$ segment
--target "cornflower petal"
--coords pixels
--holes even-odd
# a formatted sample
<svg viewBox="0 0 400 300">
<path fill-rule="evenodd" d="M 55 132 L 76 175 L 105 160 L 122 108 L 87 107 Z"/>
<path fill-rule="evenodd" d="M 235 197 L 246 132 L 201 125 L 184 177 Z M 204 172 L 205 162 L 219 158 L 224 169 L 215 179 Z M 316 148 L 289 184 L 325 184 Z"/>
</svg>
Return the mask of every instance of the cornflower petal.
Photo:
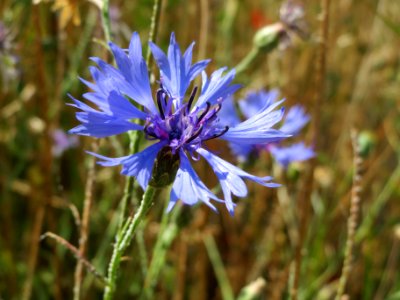
<svg viewBox="0 0 400 300">
<path fill-rule="evenodd" d="M 158 153 L 166 144 L 162 142 L 160 142 L 150 146 L 146 148 L 142 151 L 132 155 L 116 158 L 111 158 L 100 155 L 92 152 L 87 152 L 96 157 L 101 159 L 102 161 L 96 162 L 100 165 L 105 166 L 112 166 L 121 165 L 123 166 L 121 174 L 129 176 L 134 176 L 137 180 L 141 187 L 145 190 L 148 185 L 149 181 L 151 177 L 153 166 Z"/>
<path fill-rule="evenodd" d="M 123 80 L 118 80 L 116 87 L 124 94 L 131 98 L 138 103 L 143 106 L 149 111 L 155 114 L 158 112 L 152 97 L 147 66 L 142 55 L 141 44 L 139 36 L 135 31 L 132 37 L 129 47 L 129 52 L 128 56 L 121 48 L 112 43 L 109 43 L 119 70 L 115 70 L 119 73 L 119 79 L 122 75 Z"/>
<path fill-rule="evenodd" d="M 193 65 L 191 64 L 192 58 L 192 54 L 194 43 L 190 45 L 182 56 L 180 48 L 175 39 L 174 33 L 171 33 L 170 44 L 168 48 L 168 56 L 156 45 L 150 42 L 149 44 L 154 57 L 160 69 L 161 77 L 161 82 L 166 91 L 168 92 L 170 97 L 174 99 L 176 108 L 181 107 L 183 99 L 191 81 L 202 71 L 203 71 L 210 61 L 208 60 L 199 61 Z"/>
<path fill-rule="evenodd" d="M 248 94 L 245 99 L 240 100 L 238 104 L 240 108 L 241 113 L 248 119 L 252 117 L 264 109 L 264 108 L 269 106 L 275 102 L 278 98 L 279 92 L 276 88 L 272 90 L 268 91 L 261 90 L 257 92 L 253 92 Z"/>
<path fill-rule="evenodd" d="M 220 138 L 238 144 L 263 144 L 280 141 L 284 138 L 289 137 L 290 135 L 275 129 L 271 129 L 271 127 L 278 123 L 282 119 L 284 112 L 283 108 L 277 111 L 273 111 L 276 107 L 282 103 L 282 100 L 264 108 L 264 110 L 255 115 L 251 118 L 230 128 L 228 132 Z"/>
<path fill-rule="evenodd" d="M 221 120 L 223 120 L 224 124 L 225 124 L 232 127 L 240 123 L 241 122 L 234 104 L 232 96 L 228 96 L 224 101 L 220 111 L 219 111 L 218 115 Z"/>
<path fill-rule="evenodd" d="M 111 92 L 107 98 L 107 104 L 102 106 L 103 111 L 98 111 L 78 100 L 77 100 L 70 96 L 74 103 L 75 104 L 69 104 L 83 111 L 81 112 L 77 112 L 76 117 L 82 124 L 70 130 L 69 133 L 87 136 L 100 137 L 104 137 L 122 133 L 131 130 L 140 130 L 144 127 L 126 120 L 128 119 L 137 118 L 144 118 L 145 115 L 136 108 L 123 97 L 119 95 L 115 92 Z"/>
<path fill-rule="evenodd" d="M 205 72 L 202 72 L 202 87 L 201 94 L 196 104 L 196 107 L 201 108 L 208 102 L 212 105 L 216 104 L 219 99 L 223 99 L 229 95 L 237 91 L 242 85 L 236 84 L 230 85 L 235 76 L 235 70 L 233 69 L 224 76 L 222 74 L 226 69 L 225 67 L 217 70 L 218 71 L 213 72 L 210 78 L 208 78 Z"/>
<path fill-rule="evenodd" d="M 185 204 L 193 205 L 198 202 L 199 199 L 216 212 L 216 208 L 210 202 L 210 198 L 221 202 L 204 184 L 200 179 L 194 170 L 191 166 L 190 162 L 185 153 L 181 150 L 180 157 L 180 167 L 178 171 L 171 191 L 170 198 L 170 202 L 167 208 L 169 212 L 180 198 Z"/>
<path fill-rule="evenodd" d="M 204 157 L 211 166 L 215 173 L 221 185 L 224 195 L 225 199 L 224 199 L 229 212 L 233 215 L 233 202 L 232 204 L 231 194 L 240 197 L 245 197 L 247 194 L 247 189 L 245 184 L 242 179 L 242 178 L 250 180 L 267 187 L 277 187 L 281 185 L 275 183 L 271 183 L 272 177 L 269 176 L 265 177 L 260 177 L 252 175 L 231 164 L 208 151 L 203 148 L 200 148 L 196 150 L 200 155 Z"/>
<path fill-rule="evenodd" d="M 283 125 L 280 128 L 281 131 L 294 135 L 298 134 L 299 131 L 309 122 L 310 118 L 310 117 L 307 113 L 306 115 L 304 108 L 300 105 L 295 105 L 289 109 L 284 121 Z"/>
</svg>

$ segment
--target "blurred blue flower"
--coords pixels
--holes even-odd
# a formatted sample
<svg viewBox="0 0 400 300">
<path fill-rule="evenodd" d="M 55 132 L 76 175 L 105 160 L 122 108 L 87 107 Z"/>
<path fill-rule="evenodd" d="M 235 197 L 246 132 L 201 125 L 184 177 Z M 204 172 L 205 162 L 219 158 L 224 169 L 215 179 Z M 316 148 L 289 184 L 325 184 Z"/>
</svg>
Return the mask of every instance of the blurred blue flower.
<svg viewBox="0 0 400 300">
<path fill-rule="evenodd" d="M 61 129 L 55 129 L 55 130 L 51 132 L 51 134 L 53 141 L 52 154 L 56 157 L 58 157 L 62 155 L 66 150 L 77 147 L 79 143 L 78 138 L 79 137 L 73 136 L 69 136 Z"/>
<path fill-rule="evenodd" d="M 297 144 L 287 147 L 275 145 L 263 145 L 257 144 L 251 145 L 233 142 L 231 142 L 230 147 L 233 153 L 237 156 L 240 161 L 245 161 L 253 150 L 268 150 L 277 162 L 286 168 L 291 162 L 298 161 L 304 161 L 316 155 L 311 147 L 307 147 L 302 143 Z M 266 90 L 259 90 L 261 91 L 249 93 L 246 98 L 238 101 L 239 112 L 246 118 L 250 119 L 261 112 L 274 109 L 284 101 L 278 101 L 279 90 L 264 91 Z M 280 131 L 292 136 L 297 135 L 305 125 L 309 122 L 310 118 L 301 105 L 295 105 L 289 109 L 285 116 L 279 129 Z M 226 122 L 230 127 L 241 122 L 239 115 L 235 107 L 232 97 L 228 97 L 220 113 L 220 118 Z"/>
<path fill-rule="evenodd" d="M 187 204 L 194 204 L 200 200 L 215 210 L 211 200 L 224 202 L 229 212 L 233 214 L 235 205 L 232 201 L 232 194 L 243 198 L 248 193 L 243 179 L 248 179 L 268 187 L 277 187 L 270 177 L 257 177 L 245 172 L 215 155 L 204 147 L 204 142 L 217 138 L 244 145 L 265 144 L 279 141 L 290 135 L 271 128 L 282 119 L 283 109 L 275 110 L 279 103 L 264 107 L 249 119 L 232 125 L 220 119 L 218 114 L 228 96 L 233 94 L 240 86 L 232 83 L 235 74 L 234 70 L 225 73 L 225 68 L 218 69 L 208 77 L 204 71 L 210 60 L 205 60 L 192 64 L 192 51 L 194 43 L 190 45 L 183 55 L 172 33 L 167 54 L 154 44 L 150 43 L 152 54 L 160 70 L 160 86 L 153 97 L 150 85 L 147 66 L 143 58 L 141 44 L 138 34 L 134 32 L 127 53 L 113 43 L 109 44 L 115 58 L 117 69 L 98 58 L 91 58 L 99 67 L 90 67 L 94 83 L 81 79 L 92 91 L 82 96 L 98 108 L 93 108 L 71 97 L 75 103 L 70 104 L 82 111 L 75 114 L 81 124 L 70 130 L 70 133 L 96 137 L 105 137 L 133 130 L 143 131 L 146 138 L 156 142 L 137 154 L 116 158 L 111 158 L 91 153 L 102 160 L 98 164 L 105 166 L 122 165 L 122 174 L 135 177 L 144 190 L 149 185 L 160 187 L 172 183 L 171 198 L 168 210 L 180 199 Z M 225 200 L 220 199 L 205 186 L 191 165 L 191 159 L 197 161 L 201 156 L 210 164 L 220 183 Z M 194 79 L 201 74 L 202 78 L 201 92 L 195 85 L 188 95 L 188 89 Z M 137 108 L 138 104 L 144 107 L 144 112 Z"/>
<path fill-rule="evenodd" d="M 309 121 L 310 119 L 309 115 L 305 112 L 304 108 L 300 105 L 295 105 L 289 109 L 285 117 L 282 125 L 280 128 L 280 130 L 289 134 L 293 135 L 297 135 L 305 126 Z"/>
<path fill-rule="evenodd" d="M 301 142 L 285 147 L 276 146 L 274 145 L 269 147 L 269 151 L 277 162 L 285 168 L 287 168 L 290 163 L 297 161 L 302 161 L 307 160 L 315 156 L 315 153 L 311 147 L 305 146 L 303 142 Z"/>
</svg>

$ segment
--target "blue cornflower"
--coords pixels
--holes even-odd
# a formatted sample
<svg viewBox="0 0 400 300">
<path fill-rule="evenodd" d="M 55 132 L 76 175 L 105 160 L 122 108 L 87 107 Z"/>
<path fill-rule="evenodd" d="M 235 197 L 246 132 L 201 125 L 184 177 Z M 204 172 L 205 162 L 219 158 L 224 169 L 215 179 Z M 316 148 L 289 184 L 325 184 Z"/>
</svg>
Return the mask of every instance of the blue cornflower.
<svg viewBox="0 0 400 300">
<path fill-rule="evenodd" d="M 289 146 L 282 146 L 272 145 L 269 147 L 269 151 L 277 162 L 285 168 L 287 168 L 289 164 L 295 161 L 302 161 L 307 160 L 315 156 L 315 153 L 311 147 L 307 147 L 303 142 L 299 142 Z"/>
<path fill-rule="evenodd" d="M 82 95 L 85 99 L 98 107 L 95 109 L 74 98 L 74 106 L 82 111 L 75 114 L 81 124 L 71 130 L 70 133 L 96 137 L 105 137 L 133 130 L 141 130 L 147 139 L 155 142 L 142 151 L 132 155 L 116 158 L 110 158 L 94 153 L 90 153 L 102 160 L 97 163 L 104 166 L 122 165 L 122 174 L 135 177 L 144 190 L 148 186 L 161 187 L 172 184 L 169 211 L 180 198 L 184 203 L 192 205 L 200 200 L 215 210 L 211 200 L 224 202 L 229 212 L 233 215 L 234 207 L 232 195 L 243 197 L 248 193 L 243 179 L 248 179 L 268 187 L 277 187 L 270 177 L 258 177 L 247 173 L 217 156 L 205 148 L 204 142 L 217 138 L 231 142 L 249 145 L 256 144 L 265 144 L 279 141 L 289 135 L 271 127 L 280 121 L 283 115 L 283 110 L 274 110 L 275 106 L 266 107 L 246 121 L 230 127 L 219 119 L 218 114 L 226 98 L 237 90 L 241 86 L 231 83 L 235 74 L 234 70 L 224 73 L 226 69 L 222 68 L 214 72 L 208 78 L 204 70 L 210 60 L 203 60 L 192 65 L 193 42 L 183 54 L 172 33 L 167 54 L 153 43 L 149 44 L 154 58 L 160 70 L 160 86 L 155 93 L 155 101 L 150 86 L 147 66 L 143 58 L 141 44 L 138 34 L 134 32 L 127 52 L 112 43 L 109 44 L 117 64 L 116 68 L 97 58 L 91 58 L 99 67 L 89 67 L 94 83 L 82 80 L 93 91 Z M 191 165 L 191 160 L 197 161 L 201 156 L 210 164 L 220 183 L 225 200 L 219 199 L 200 179 Z M 202 78 L 201 90 L 195 85 L 188 94 L 192 81 L 201 74 Z M 144 107 L 143 111 L 137 109 L 138 104 Z"/>
<path fill-rule="evenodd" d="M 264 145 L 245 145 L 233 142 L 229 144 L 232 151 L 240 160 L 246 160 L 253 150 L 268 150 L 277 162 L 286 168 L 291 162 L 298 161 L 303 161 L 311 158 L 315 156 L 313 149 L 304 145 L 304 143 L 300 143 L 289 146 L 280 146 L 276 144 Z M 259 114 L 259 112 L 268 108 L 273 110 L 284 101 L 278 101 L 279 92 L 276 90 L 267 91 L 261 90 L 257 92 L 252 92 L 247 95 L 245 99 L 240 100 L 238 104 L 240 112 L 245 118 L 250 119 L 255 115 Z M 295 105 L 289 109 L 284 118 L 279 130 L 292 136 L 297 135 L 304 126 L 308 123 L 310 118 L 301 105 Z M 233 101 L 232 97 L 228 97 L 219 117 L 229 124 L 228 125 L 233 126 L 241 122 Z"/>
</svg>

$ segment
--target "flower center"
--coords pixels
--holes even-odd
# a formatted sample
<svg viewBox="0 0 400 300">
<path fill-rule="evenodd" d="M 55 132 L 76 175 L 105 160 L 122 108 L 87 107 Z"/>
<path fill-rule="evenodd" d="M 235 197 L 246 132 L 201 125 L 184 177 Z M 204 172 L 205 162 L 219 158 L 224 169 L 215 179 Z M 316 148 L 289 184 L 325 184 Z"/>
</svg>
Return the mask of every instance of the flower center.
<svg viewBox="0 0 400 300">
<path fill-rule="evenodd" d="M 178 106 L 173 104 L 174 100 L 169 97 L 167 92 L 161 87 L 157 92 L 157 103 L 159 110 L 159 114 L 151 116 L 146 120 L 146 124 L 144 129 L 147 139 L 159 139 L 167 142 L 173 153 L 181 147 L 186 146 L 193 146 L 198 147 L 202 141 L 206 141 L 220 136 L 226 133 L 230 127 L 227 126 L 223 128 L 215 126 L 218 121 L 217 114 L 221 108 L 221 103 L 213 106 L 207 101 L 205 108 L 197 108 L 191 109 L 197 91 L 197 87 L 194 88 L 189 98 L 188 102 Z"/>
<path fill-rule="evenodd" d="M 182 134 L 182 131 L 178 128 L 173 128 L 169 133 L 169 140 L 179 140 Z"/>
</svg>

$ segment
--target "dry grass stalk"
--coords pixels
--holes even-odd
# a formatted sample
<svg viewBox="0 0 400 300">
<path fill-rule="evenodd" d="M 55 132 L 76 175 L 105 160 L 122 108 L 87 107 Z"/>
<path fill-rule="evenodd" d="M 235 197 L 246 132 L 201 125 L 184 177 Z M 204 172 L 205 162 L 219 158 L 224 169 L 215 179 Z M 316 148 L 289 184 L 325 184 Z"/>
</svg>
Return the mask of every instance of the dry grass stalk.
<svg viewBox="0 0 400 300">
<path fill-rule="evenodd" d="M 82 218 L 80 230 L 79 247 L 78 251 L 80 257 L 84 257 L 86 251 L 89 232 L 89 228 L 90 212 L 93 195 L 93 188 L 95 180 L 95 158 L 91 156 L 88 171 L 87 179 L 85 187 L 85 196 L 84 200 Z M 79 259 L 78 260 L 75 271 L 74 278 L 74 287 L 73 291 L 74 295 L 74 300 L 80 300 L 82 277 L 83 279 L 83 260 Z M 98 145 L 95 141 L 92 145 L 92 151 L 97 152 Z"/>
<path fill-rule="evenodd" d="M 38 67 L 37 86 L 41 87 L 38 91 L 38 104 L 40 108 L 39 116 L 45 124 L 43 134 L 40 143 L 41 153 L 39 158 L 40 170 L 43 175 L 43 179 L 38 184 L 38 193 L 34 195 L 34 199 L 37 200 L 37 206 L 35 214 L 33 227 L 31 235 L 31 242 L 29 252 L 27 277 L 24 283 L 21 299 L 26 300 L 31 299 L 32 288 L 34 276 L 38 259 L 39 245 L 39 239 L 42 229 L 46 212 L 46 205 L 51 201 L 52 195 L 52 164 L 51 145 L 50 128 L 48 95 L 47 94 L 46 76 L 44 66 L 44 55 L 42 45 L 42 41 L 43 37 L 40 22 L 41 15 L 37 6 L 32 7 L 33 22 L 36 33 L 36 58 Z"/>
<path fill-rule="evenodd" d="M 46 232 L 41 236 L 41 240 L 45 239 L 46 238 L 51 238 L 55 240 L 56 242 L 70 250 L 71 252 L 76 258 L 78 260 L 86 267 L 88 271 L 94 275 L 97 278 L 105 285 L 107 284 L 106 279 L 103 275 L 99 273 L 93 265 L 86 259 L 80 255 L 80 253 L 79 249 L 74 246 L 68 242 L 68 241 L 61 237 L 51 232 Z"/>
<path fill-rule="evenodd" d="M 354 155 L 353 166 L 354 170 L 353 177 L 353 184 L 351 196 L 350 210 L 350 214 L 347 220 L 347 237 L 345 249 L 345 256 L 337 294 L 335 299 L 338 300 L 342 299 L 345 289 L 348 278 L 350 274 L 352 262 L 353 255 L 352 254 L 355 238 L 356 227 L 358 222 L 358 218 L 360 207 L 360 202 L 361 200 L 360 195 L 362 188 L 361 189 L 362 171 L 362 166 L 363 160 L 361 156 L 361 152 L 360 147 L 358 143 L 358 136 L 354 129 L 351 133 L 352 142 L 354 151 Z"/>
<path fill-rule="evenodd" d="M 325 88 L 326 61 L 328 40 L 329 18 L 329 12 L 330 0 L 321 0 L 321 16 L 322 21 L 320 29 L 320 34 L 319 49 L 316 64 L 316 73 L 315 92 L 314 107 L 311 126 L 312 126 L 312 142 L 314 145 L 316 150 L 318 150 L 318 139 L 320 130 L 321 108 L 324 98 Z M 310 214 L 310 198 L 313 187 L 314 170 L 316 165 L 316 159 L 311 159 L 309 166 L 304 177 L 302 189 L 299 195 L 298 203 L 299 207 L 299 240 L 295 250 L 294 273 L 293 285 L 290 292 L 291 299 L 296 300 L 298 299 L 298 292 L 302 259 L 302 252 L 306 236 Z"/>
</svg>

